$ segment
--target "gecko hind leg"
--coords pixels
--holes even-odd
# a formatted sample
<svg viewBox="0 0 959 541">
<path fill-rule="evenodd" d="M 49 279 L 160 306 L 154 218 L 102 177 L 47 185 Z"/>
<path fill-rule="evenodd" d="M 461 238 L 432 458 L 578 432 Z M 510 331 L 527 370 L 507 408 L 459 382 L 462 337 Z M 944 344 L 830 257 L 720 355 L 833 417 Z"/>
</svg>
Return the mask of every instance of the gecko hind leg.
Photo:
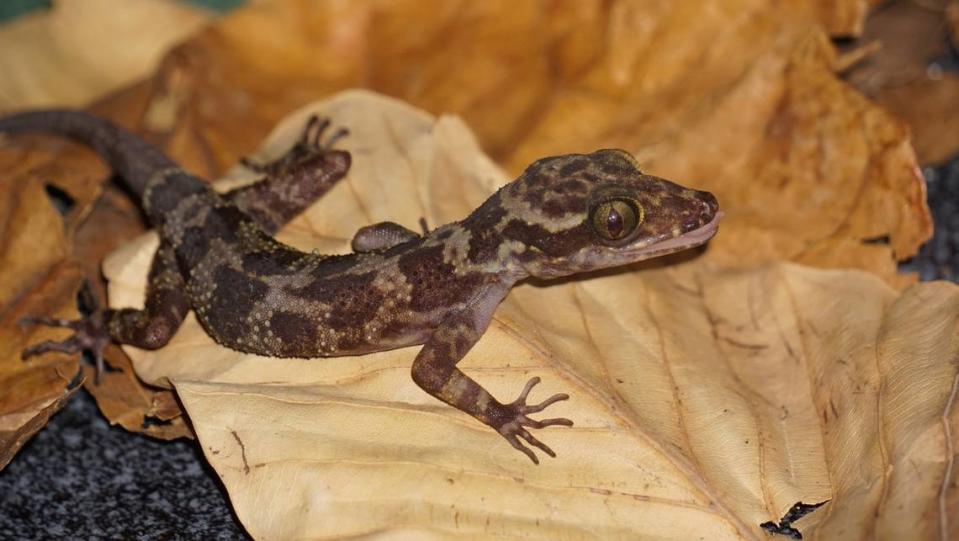
<svg viewBox="0 0 959 541">
<path fill-rule="evenodd" d="M 21 327 L 34 326 L 42 326 L 68 328 L 74 331 L 73 335 L 61 341 L 48 340 L 29 346 L 22 351 L 21 356 L 23 360 L 52 351 L 62 352 L 70 354 L 90 351 L 95 359 L 97 379 L 106 367 L 102 351 L 112 340 L 108 330 L 106 312 L 100 310 L 99 303 L 93 293 L 89 283 L 85 280 L 79 293 L 81 303 L 90 313 L 75 320 L 37 316 L 28 316 L 20 319 L 18 323 Z"/>
<path fill-rule="evenodd" d="M 162 242 L 153 259 L 148 277 L 148 286 L 144 309 L 125 308 L 119 309 L 102 309 L 88 282 L 84 282 L 79 294 L 79 302 L 85 314 L 77 320 L 33 316 L 20 319 L 21 326 L 34 325 L 69 328 L 75 333 L 61 342 L 49 340 L 27 347 L 20 356 L 25 359 L 51 351 L 70 353 L 90 352 L 96 361 L 96 381 L 105 370 L 104 350 L 110 342 L 132 345 L 144 349 L 156 349 L 165 345 L 180 326 L 190 307 L 190 300 L 186 293 L 184 283 L 176 265 L 175 255 L 170 243 Z"/>
</svg>

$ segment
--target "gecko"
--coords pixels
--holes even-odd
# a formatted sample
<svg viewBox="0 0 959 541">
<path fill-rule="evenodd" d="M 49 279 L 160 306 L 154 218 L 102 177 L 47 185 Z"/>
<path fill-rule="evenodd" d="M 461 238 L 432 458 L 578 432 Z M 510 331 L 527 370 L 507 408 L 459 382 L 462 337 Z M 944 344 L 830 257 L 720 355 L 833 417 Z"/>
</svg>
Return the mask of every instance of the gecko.
<svg viewBox="0 0 959 541">
<path fill-rule="evenodd" d="M 359 228 L 351 242 L 352 253 L 329 255 L 299 251 L 274 239 L 272 235 L 346 176 L 352 162 L 349 152 L 335 148 L 336 141 L 348 134 L 342 127 L 331 132 L 330 120 L 312 116 L 298 141 L 280 158 L 267 162 L 242 162 L 260 175 L 254 183 L 222 193 L 180 167 L 161 150 L 107 120 L 82 111 L 52 110 L 17 113 L 0 118 L 0 133 L 44 132 L 73 139 L 92 148 L 108 163 L 138 200 L 149 223 L 159 232 L 160 243 L 151 262 L 144 308 L 98 308 L 77 320 L 29 317 L 23 323 L 68 328 L 73 333 L 63 341 L 44 341 L 25 348 L 23 359 L 47 352 L 92 352 L 99 372 L 104 368 L 103 349 L 112 342 L 153 350 L 166 345 L 191 309 L 215 342 L 238 351 L 274 357 L 310 358 L 355 355 L 421 344 L 412 362 L 411 379 L 426 392 L 490 427 L 536 464 L 540 464 L 532 446 L 554 458 L 556 453 L 528 430 L 574 424 L 567 418 L 534 419 L 530 416 L 569 396 L 558 393 L 535 405 L 527 397 L 541 378 L 532 376 L 514 401 L 500 401 L 456 366 L 485 333 L 496 309 L 514 284 L 531 278 L 552 279 L 632 263 L 702 245 L 716 234 L 722 214 L 714 195 L 642 173 L 633 155 L 615 148 L 538 159 L 461 220 L 418 233 L 390 221 Z"/>
</svg>

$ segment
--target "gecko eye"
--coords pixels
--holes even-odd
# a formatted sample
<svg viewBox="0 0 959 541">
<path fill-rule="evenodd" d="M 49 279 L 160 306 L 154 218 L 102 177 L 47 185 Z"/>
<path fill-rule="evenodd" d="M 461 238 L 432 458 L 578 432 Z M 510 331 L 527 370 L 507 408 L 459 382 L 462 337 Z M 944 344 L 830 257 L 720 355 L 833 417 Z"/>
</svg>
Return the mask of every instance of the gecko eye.
<svg viewBox="0 0 959 541">
<path fill-rule="evenodd" d="M 603 238 L 609 240 L 619 240 L 629 235 L 643 220 L 643 209 L 637 202 L 627 199 L 611 199 L 597 204 L 593 209 L 591 215 L 591 223 L 594 230 Z"/>
</svg>

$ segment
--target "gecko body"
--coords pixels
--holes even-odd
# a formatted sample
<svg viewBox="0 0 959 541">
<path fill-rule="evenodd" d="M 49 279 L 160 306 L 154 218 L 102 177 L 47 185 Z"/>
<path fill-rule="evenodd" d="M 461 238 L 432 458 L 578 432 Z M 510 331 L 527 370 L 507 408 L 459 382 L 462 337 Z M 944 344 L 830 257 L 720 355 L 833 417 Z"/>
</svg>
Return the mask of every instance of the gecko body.
<svg viewBox="0 0 959 541">
<path fill-rule="evenodd" d="M 64 341 L 39 343 L 24 351 L 24 358 L 52 350 L 74 352 L 89 348 L 102 364 L 102 348 L 111 341 L 153 350 L 166 345 L 190 309 L 213 339 L 226 347 L 260 355 L 303 358 L 348 355 L 423 344 L 412 365 L 412 379 L 426 392 L 489 425 L 537 464 L 538 458 L 524 442 L 554 457 L 555 453 L 526 429 L 573 424 L 567 418 L 532 420 L 529 416 L 568 396 L 560 393 L 532 406 L 525 400 L 540 378 L 532 378 L 514 402 L 500 402 L 456 366 L 484 333 L 496 308 L 514 284 L 529 277 L 553 278 L 630 263 L 704 244 L 716 233 L 721 214 L 714 196 L 642 173 L 630 154 L 611 149 L 539 159 L 462 220 L 419 234 L 389 221 L 364 227 L 354 236 L 350 255 L 323 255 L 302 252 L 275 240 L 271 235 L 339 181 L 350 168 L 350 154 L 331 147 L 343 130 L 323 139 L 328 123 L 313 118 L 300 141 L 283 157 L 265 165 L 248 164 L 263 174 L 262 181 L 220 195 L 206 183 L 181 169 L 161 151 L 107 121 L 82 112 L 46 111 L 0 117 L 0 132 L 54 132 L 87 143 L 106 159 L 137 195 L 149 221 L 157 228 L 161 241 L 151 267 L 144 309 L 99 310 L 78 321 L 31 317 L 33 323 L 70 327 L 75 333 Z"/>
</svg>

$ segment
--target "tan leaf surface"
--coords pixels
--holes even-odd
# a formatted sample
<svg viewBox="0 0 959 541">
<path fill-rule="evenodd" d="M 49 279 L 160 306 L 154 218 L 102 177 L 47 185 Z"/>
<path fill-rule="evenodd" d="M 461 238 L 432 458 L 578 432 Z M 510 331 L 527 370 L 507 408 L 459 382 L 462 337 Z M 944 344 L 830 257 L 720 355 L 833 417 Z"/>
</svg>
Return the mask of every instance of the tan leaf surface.
<svg viewBox="0 0 959 541">
<path fill-rule="evenodd" d="M 856 271 L 821 270 L 781 263 L 745 270 L 723 269 L 709 256 L 666 267 L 649 265 L 552 284 L 518 286 L 501 306 L 490 329 L 460 365 L 500 399 L 511 399 L 530 375 L 544 378 L 537 397 L 566 391 L 572 398 L 551 408 L 550 415 L 574 418 L 574 428 L 550 428 L 537 433 L 560 455 L 536 467 L 487 427 L 426 395 L 408 377 L 415 347 L 361 357 L 314 360 L 274 359 L 241 354 L 215 345 L 191 316 L 167 347 L 154 353 L 127 348 L 141 376 L 151 383 L 172 384 L 186 407 L 206 455 L 223 480 L 240 519 L 255 537 L 265 539 L 340 538 L 412 539 L 465 537 L 562 538 L 765 539 L 759 523 L 777 519 L 795 502 L 831 501 L 797 524 L 809 539 L 847 539 L 955 536 L 959 531 L 948 513 L 957 501 L 954 436 L 959 425 L 955 404 L 959 350 L 959 287 L 943 283 L 920 284 L 898 293 L 872 275 Z M 277 156 L 296 138 L 309 111 L 318 111 L 352 130 L 342 145 L 354 154 L 354 166 L 347 178 L 280 236 L 300 248 L 342 252 L 357 227 L 388 218 L 413 228 L 421 215 L 434 225 L 462 217 L 506 180 L 458 117 L 433 118 L 398 101 L 352 91 L 293 114 L 260 149 L 263 156 Z M 156 237 L 146 236 L 108 258 L 111 302 L 117 306 L 142 304 L 143 281 Z M 718 241 L 706 255 L 726 249 Z"/>
<path fill-rule="evenodd" d="M 4 81 L 0 85 L 0 111 L 26 107 L 83 106 L 105 93 L 145 77 L 153 71 L 165 51 L 173 44 L 191 34 L 207 21 L 208 13 L 188 6 L 184 3 L 167 0 L 124 0 L 121 5 L 113 0 L 58 0 L 50 11 L 38 11 L 3 25 L 0 29 L 0 68 Z"/>
</svg>

